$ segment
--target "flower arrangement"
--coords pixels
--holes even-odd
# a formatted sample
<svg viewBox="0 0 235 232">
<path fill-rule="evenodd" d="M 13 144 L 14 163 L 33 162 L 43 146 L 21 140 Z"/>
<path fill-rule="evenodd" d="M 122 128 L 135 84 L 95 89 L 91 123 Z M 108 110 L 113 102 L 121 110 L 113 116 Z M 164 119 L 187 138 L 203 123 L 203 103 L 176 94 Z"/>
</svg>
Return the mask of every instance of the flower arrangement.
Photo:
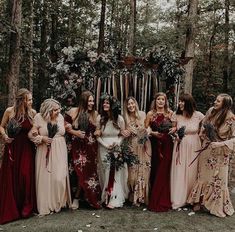
<svg viewBox="0 0 235 232">
<path fill-rule="evenodd" d="M 48 136 L 49 138 L 53 138 L 56 134 L 58 131 L 58 126 L 57 124 L 53 124 L 49 122 L 47 124 Z M 46 167 L 48 166 L 49 158 L 50 151 L 51 147 L 51 144 L 50 144 L 48 145 L 47 146 L 46 161 Z"/>
<path fill-rule="evenodd" d="M 106 160 L 105 161 L 106 163 L 110 163 L 111 166 L 115 168 L 116 172 L 117 171 L 123 168 L 125 163 L 129 166 L 129 167 L 139 163 L 139 161 L 137 157 L 132 151 L 128 141 L 125 138 L 119 147 L 119 145 L 117 145 L 113 146 L 108 152 L 106 156 Z"/>
<path fill-rule="evenodd" d="M 15 138 L 20 131 L 22 127 L 21 128 L 21 124 L 15 119 L 14 118 L 10 119 L 7 125 L 6 130 L 7 134 L 9 138 Z"/>
<path fill-rule="evenodd" d="M 163 120 L 159 125 L 157 128 L 157 132 L 162 133 L 169 133 L 169 131 L 172 127 L 172 122 L 168 120 Z"/>
</svg>

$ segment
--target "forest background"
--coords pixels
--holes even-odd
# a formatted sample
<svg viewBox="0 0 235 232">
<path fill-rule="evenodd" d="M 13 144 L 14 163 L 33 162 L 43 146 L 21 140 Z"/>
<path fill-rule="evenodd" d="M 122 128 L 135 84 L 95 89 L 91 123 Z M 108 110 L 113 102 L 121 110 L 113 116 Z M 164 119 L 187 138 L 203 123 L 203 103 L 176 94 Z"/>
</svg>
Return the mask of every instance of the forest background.
<svg viewBox="0 0 235 232">
<path fill-rule="evenodd" d="M 167 56 L 181 59 L 180 65 L 185 71 L 181 80 L 181 91 L 191 92 L 196 100 L 199 110 L 205 112 L 212 103 L 216 95 L 222 91 L 235 96 L 235 1 L 229 0 L 116 0 L 0 0 L 0 117 L 7 105 L 12 104 L 16 91 L 19 87 L 25 87 L 33 91 L 35 106 L 37 111 L 43 99 L 50 96 L 50 86 L 54 64 L 58 64 L 64 55 L 65 47 L 79 50 L 81 56 L 85 50 L 95 52 L 98 56 L 103 53 L 110 57 L 123 57 L 127 56 L 144 57 L 154 48 L 166 50 Z"/>
</svg>

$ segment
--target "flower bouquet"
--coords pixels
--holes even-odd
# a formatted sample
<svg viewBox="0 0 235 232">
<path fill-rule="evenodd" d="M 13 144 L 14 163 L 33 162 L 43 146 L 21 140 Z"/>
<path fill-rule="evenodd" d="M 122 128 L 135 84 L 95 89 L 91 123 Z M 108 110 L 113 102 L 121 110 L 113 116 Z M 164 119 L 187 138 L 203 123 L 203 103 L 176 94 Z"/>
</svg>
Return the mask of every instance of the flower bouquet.
<svg viewBox="0 0 235 232">
<path fill-rule="evenodd" d="M 107 156 L 106 154 L 106 158 L 105 162 L 108 163 L 110 163 L 111 167 L 115 167 L 116 172 L 117 171 L 123 168 L 125 163 L 129 166 L 133 166 L 133 165 L 138 163 L 139 161 L 136 155 L 133 153 L 131 148 L 127 139 L 124 139 L 120 146 L 118 145 L 116 145 L 109 150 Z"/>
<path fill-rule="evenodd" d="M 177 145 L 176 146 L 176 150 L 178 153 L 177 157 L 176 158 L 176 164 L 180 164 L 180 156 L 179 147 L 182 140 L 185 135 L 185 132 L 186 126 L 184 126 L 180 127 L 176 132 L 176 136 L 178 137 Z"/>
<path fill-rule="evenodd" d="M 48 136 L 49 138 L 53 138 L 56 134 L 58 131 L 58 126 L 57 124 L 53 124 L 49 122 L 50 123 L 47 123 Z M 51 147 L 51 144 L 50 144 L 48 145 L 47 146 L 46 161 L 46 167 L 48 166 L 49 158 L 50 151 Z"/>
<path fill-rule="evenodd" d="M 144 128 L 140 130 L 139 130 L 137 134 L 138 140 L 138 144 L 144 145 L 148 139 L 148 134 L 146 129 Z"/>
<path fill-rule="evenodd" d="M 6 127 L 6 132 L 9 138 L 15 138 L 19 133 L 22 127 L 21 128 L 21 124 L 15 119 L 13 118 L 11 119 L 10 119 Z M 14 160 L 12 156 L 11 148 L 11 144 L 8 144 L 7 146 L 8 148 L 9 158 L 11 161 L 15 161 Z"/>
<path fill-rule="evenodd" d="M 168 120 L 163 120 L 159 125 L 157 128 L 157 132 L 162 133 L 169 133 L 169 131 L 172 127 L 172 122 Z"/>
<path fill-rule="evenodd" d="M 14 118 L 10 119 L 7 125 L 6 130 L 7 134 L 9 138 L 15 138 L 20 131 L 22 127 L 21 128 L 21 124 L 15 119 Z"/>
</svg>

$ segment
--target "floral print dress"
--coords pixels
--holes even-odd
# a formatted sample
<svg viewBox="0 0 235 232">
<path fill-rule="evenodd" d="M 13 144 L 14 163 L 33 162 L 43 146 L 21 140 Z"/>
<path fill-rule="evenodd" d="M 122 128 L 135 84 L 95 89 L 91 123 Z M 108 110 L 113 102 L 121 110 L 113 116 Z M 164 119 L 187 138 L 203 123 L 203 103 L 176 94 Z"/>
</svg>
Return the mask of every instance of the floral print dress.
<svg viewBox="0 0 235 232">
<path fill-rule="evenodd" d="M 200 203 L 205 206 L 206 209 L 210 211 L 210 213 L 215 215 L 219 217 L 224 217 L 227 215 L 231 215 L 235 212 L 231 202 L 228 187 L 228 177 L 229 161 L 232 154 L 235 150 L 235 139 L 233 138 L 235 135 L 235 126 L 234 115 L 230 113 L 224 123 L 220 128 L 218 132 L 218 142 L 224 141 L 224 146 L 216 148 L 213 148 L 210 146 L 201 153 L 199 159 L 199 166 L 198 177 L 187 200 L 191 204 Z M 205 147 L 209 140 L 205 138 L 202 147 Z M 207 120 L 211 110 L 210 108 L 203 122 Z M 203 131 L 202 133 L 202 137 L 205 136 Z"/>
</svg>

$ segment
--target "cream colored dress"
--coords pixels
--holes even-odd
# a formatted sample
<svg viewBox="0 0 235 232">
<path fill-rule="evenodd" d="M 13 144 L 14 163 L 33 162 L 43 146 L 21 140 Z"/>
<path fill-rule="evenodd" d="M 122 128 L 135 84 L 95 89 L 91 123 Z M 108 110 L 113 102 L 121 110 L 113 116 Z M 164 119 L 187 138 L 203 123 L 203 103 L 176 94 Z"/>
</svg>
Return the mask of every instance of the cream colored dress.
<svg viewBox="0 0 235 232">
<path fill-rule="evenodd" d="M 144 122 L 146 115 L 144 112 L 140 111 L 140 120 L 136 121 L 130 121 L 126 127 L 126 129 L 132 131 L 134 136 L 128 137 L 134 154 L 138 156 L 139 163 L 130 167 L 129 166 L 128 179 L 128 183 L 130 190 L 129 199 L 134 205 L 138 205 L 142 203 L 148 204 L 149 192 L 149 182 L 151 163 L 151 144 L 148 138 L 144 143 L 140 142 L 141 136 L 143 136 L 146 131 L 144 126 Z"/>
<path fill-rule="evenodd" d="M 230 112 L 225 122 L 220 128 L 218 133 L 219 137 L 218 142 L 223 142 L 224 146 L 212 149 L 210 145 L 206 150 L 204 150 L 201 154 L 199 158 L 199 166 L 198 177 L 194 184 L 190 194 L 188 198 L 187 202 L 191 204 L 200 203 L 206 207 L 211 213 L 219 217 L 224 217 L 227 215 L 232 215 L 234 211 L 230 197 L 228 187 L 228 172 L 230 157 L 234 153 L 235 149 L 235 138 L 231 138 L 235 136 L 235 126 L 234 115 Z M 202 137 L 204 137 L 202 148 L 210 141 L 205 136 L 202 131 Z M 211 110 L 210 108 L 205 118 L 205 122 L 207 120 Z"/>
<path fill-rule="evenodd" d="M 71 204 L 71 201 L 69 185 L 68 168 L 67 153 L 67 149 L 64 136 L 65 132 L 64 123 L 64 118 L 60 113 L 57 119 L 58 131 L 52 141 L 49 156 L 49 161 L 46 167 L 46 161 L 47 145 L 44 143 L 42 143 L 42 136 L 48 136 L 47 123 L 42 117 L 39 112 L 34 119 L 34 124 L 38 129 L 40 135 L 35 137 L 31 137 L 31 140 L 37 144 L 37 149 L 35 163 L 36 161 L 36 189 L 37 205 L 39 214 L 42 215 L 50 214 L 52 212 L 59 212 L 61 208 Z"/>
<path fill-rule="evenodd" d="M 110 205 L 114 207 L 122 207 L 125 201 L 128 197 L 128 192 L 129 192 L 127 184 L 128 174 L 128 169 L 125 163 L 124 167 L 118 170 L 119 171 L 115 170 L 114 179 L 114 183 L 113 188 L 110 194 L 110 196 L 107 190 L 109 181 L 110 171 L 110 163 L 106 162 L 108 151 L 108 147 L 114 143 L 120 145 L 123 139 L 120 135 L 120 130 L 125 129 L 125 125 L 123 117 L 119 115 L 118 118 L 118 125 L 121 129 L 117 129 L 113 124 L 113 121 L 109 120 L 106 125 L 105 128 L 101 127 L 102 135 L 96 140 L 99 142 L 98 165 L 98 171 L 99 177 L 102 193 L 101 200 L 105 203 Z M 100 115 L 97 118 L 97 128 L 100 128 Z"/>
<path fill-rule="evenodd" d="M 195 111 L 191 118 L 187 118 L 181 115 L 178 115 L 174 113 L 172 117 L 172 121 L 177 123 L 177 129 L 183 126 L 186 127 L 185 131 L 185 135 L 182 140 L 179 146 L 177 146 L 177 141 L 175 141 L 174 146 L 172 159 L 171 174 L 171 196 L 172 208 L 176 209 L 185 205 L 189 194 L 197 177 L 198 169 L 198 159 L 191 165 L 190 164 L 194 159 L 197 155 L 197 151 L 201 148 L 201 144 L 200 139 L 198 134 L 199 132 L 199 125 L 202 120 L 204 116 L 201 112 Z"/>
</svg>

